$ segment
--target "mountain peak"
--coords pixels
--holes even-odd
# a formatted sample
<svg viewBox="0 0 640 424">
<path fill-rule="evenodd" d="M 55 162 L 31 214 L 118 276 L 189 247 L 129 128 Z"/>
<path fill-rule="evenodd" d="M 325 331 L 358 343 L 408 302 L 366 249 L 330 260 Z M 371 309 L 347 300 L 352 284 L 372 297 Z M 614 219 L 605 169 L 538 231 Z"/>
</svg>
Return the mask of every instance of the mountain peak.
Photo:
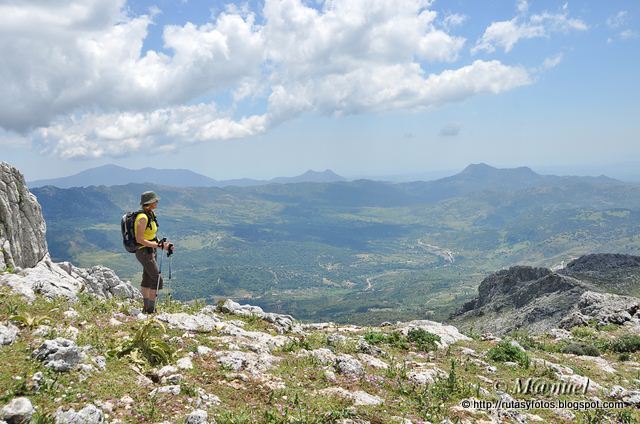
<svg viewBox="0 0 640 424">
<path fill-rule="evenodd" d="M 345 179 L 331 170 L 326 168 L 324 171 L 317 171 L 309 169 L 304 173 L 300 175 L 293 177 L 280 177 L 272 179 L 271 182 L 280 183 L 312 182 L 320 182 L 325 183 L 332 182 L 345 181 Z"/>
<path fill-rule="evenodd" d="M 301 174 L 305 176 L 316 175 L 334 176 L 338 176 L 336 173 L 329 169 L 325 169 L 324 171 L 316 171 L 312 169 L 308 169 L 304 174 Z"/>
<path fill-rule="evenodd" d="M 461 173 L 467 174 L 476 173 L 484 173 L 492 171 L 496 171 L 499 169 L 482 162 L 481 163 L 473 164 L 473 163 L 468 165 Z"/>
<path fill-rule="evenodd" d="M 508 168 L 497 168 L 481 162 L 482 163 L 472 164 L 468 165 L 460 174 L 471 174 L 486 175 L 490 173 L 507 173 L 505 172 L 533 175 L 539 175 L 528 167 L 524 166 L 520 167 Z"/>
</svg>

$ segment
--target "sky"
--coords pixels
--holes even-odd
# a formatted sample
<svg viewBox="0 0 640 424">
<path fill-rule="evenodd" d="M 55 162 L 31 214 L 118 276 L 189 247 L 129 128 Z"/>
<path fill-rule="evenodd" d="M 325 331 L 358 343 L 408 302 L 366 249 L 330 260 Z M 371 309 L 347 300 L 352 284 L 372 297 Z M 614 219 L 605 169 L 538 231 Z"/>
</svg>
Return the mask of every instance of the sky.
<svg viewBox="0 0 640 424">
<path fill-rule="evenodd" d="M 17 166 L 29 180 L 64 176 L 107 163 L 138 169 L 144 167 L 191 169 L 216 179 L 255 178 L 295 175 L 310 169 L 331 169 L 344 176 L 423 174 L 464 168 L 467 164 L 482 162 L 501 167 L 528 166 L 550 169 L 595 169 L 640 163 L 640 3 L 636 0 L 587 1 L 367 0 L 273 0 L 238 2 L 179 0 L 134 1 L 116 0 L 1 0 L 0 9 L 0 159 Z"/>
</svg>

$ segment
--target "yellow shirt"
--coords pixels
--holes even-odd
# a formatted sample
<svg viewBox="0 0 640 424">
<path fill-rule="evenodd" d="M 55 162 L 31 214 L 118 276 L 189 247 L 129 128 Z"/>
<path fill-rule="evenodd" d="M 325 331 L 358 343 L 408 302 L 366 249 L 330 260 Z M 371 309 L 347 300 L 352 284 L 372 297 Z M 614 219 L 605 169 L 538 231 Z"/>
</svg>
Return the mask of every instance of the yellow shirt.
<svg viewBox="0 0 640 424">
<path fill-rule="evenodd" d="M 157 230 L 157 226 L 156 222 L 152 218 L 151 222 L 151 226 L 149 228 L 148 221 L 143 236 L 144 240 L 153 240 L 156 236 Z M 145 213 L 139 213 L 136 217 L 134 226 L 136 233 L 137 231 L 138 225 L 141 218 L 143 217 L 148 219 Z M 140 245 L 138 248 L 142 248 L 147 246 Z M 149 214 L 153 217 L 153 211 Z"/>
</svg>

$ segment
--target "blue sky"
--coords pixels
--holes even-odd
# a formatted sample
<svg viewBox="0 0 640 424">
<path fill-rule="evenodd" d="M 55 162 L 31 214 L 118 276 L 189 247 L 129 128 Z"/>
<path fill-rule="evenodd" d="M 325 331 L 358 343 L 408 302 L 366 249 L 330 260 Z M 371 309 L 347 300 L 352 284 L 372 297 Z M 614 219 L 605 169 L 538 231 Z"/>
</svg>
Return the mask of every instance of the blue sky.
<svg viewBox="0 0 640 424">
<path fill-rule="evenodd" d="M 245 177 L 267 178 L 329 168 L 346 176 L 414 174 L 460 169 L 470 163 L 485 162 L 498 166 L 611 169 L 621 163 L 640 162 L 640 119 L 638 66 L 640 61 L 640 8 L 637 1 L 486 1 L 411 1 L 377 0 L 323 1 L 277 0 L 242 2 L 61 0 L 48 2 L 6 2 L 0 5 L 0 54 L 5 64 L 0 71 L 0 159 L 18 166 L 29 180 L 67 175 L 109 162 L 128 167 L 188 168 L 218 179 Z"/>
</svg>

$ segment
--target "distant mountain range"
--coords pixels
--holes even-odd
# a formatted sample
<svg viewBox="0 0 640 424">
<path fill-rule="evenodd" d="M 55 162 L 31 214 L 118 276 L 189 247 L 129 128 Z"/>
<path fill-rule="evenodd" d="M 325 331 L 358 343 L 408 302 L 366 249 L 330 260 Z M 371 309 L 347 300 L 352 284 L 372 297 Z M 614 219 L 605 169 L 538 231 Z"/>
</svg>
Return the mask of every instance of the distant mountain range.
<svg viewBox="0 0 640 424">
<path fill-rule="evenodd" d="M 275 183 L 326 182 L 346 181 L 346 179 L 327 169 L 321 172 L 310 170 L 298 176 L 290 177 L 279 177 L 268 180 L 260 180 L 244 178 L 219 181 L 195 172 L 183 169 L 159 169 L 147 167 L 135 170 L 111 164 L 89 169 L 70 176 L 52 179 L 33 180 L 27 183 L 30 188 L 49 186 L 55 186 L 60 188 L 125 185 L 131 183 L 149 183 L 179 187 L 215 187 L 238 186 L 242 187 L 263 185 Z"/>
<path fill-rule="evenodd" d="M 28 183 L 30 188 L 53 186 L 61 188 L 124 185 L 132 183 L 142 184 L 146 183 L 179 187 L 248 187 L 272 184 L 348 182 L 348 180 L 328 169 L 321 172 L 310 170 L 300 175 L 292 177 L 277 177 L 269 180 L 245 179 L 216 180 L 189 170 L 181 169 L 168 169 L 144 168 L 135 170 L 113 165 L 105 165 L 99 167 L 88 169 L 72 176 L 52 179 L 35 180 Z M 494 190 L 511 190 L 543 185 L 584 181 L 595 182 L 619 182 L 606 176 L 592 177 L 541 175 L 527 167 L 509 168 L 496 168 L 484 163 L 468 165 L 461 173 L 428 181 L 397 182 L 406 188 L 406 194 L 414 194 L 421 198 L 429 196 L 431 201 L 487 189 Z M 374 181 L 369 178 L 356 181 Z"/>
</svg>

